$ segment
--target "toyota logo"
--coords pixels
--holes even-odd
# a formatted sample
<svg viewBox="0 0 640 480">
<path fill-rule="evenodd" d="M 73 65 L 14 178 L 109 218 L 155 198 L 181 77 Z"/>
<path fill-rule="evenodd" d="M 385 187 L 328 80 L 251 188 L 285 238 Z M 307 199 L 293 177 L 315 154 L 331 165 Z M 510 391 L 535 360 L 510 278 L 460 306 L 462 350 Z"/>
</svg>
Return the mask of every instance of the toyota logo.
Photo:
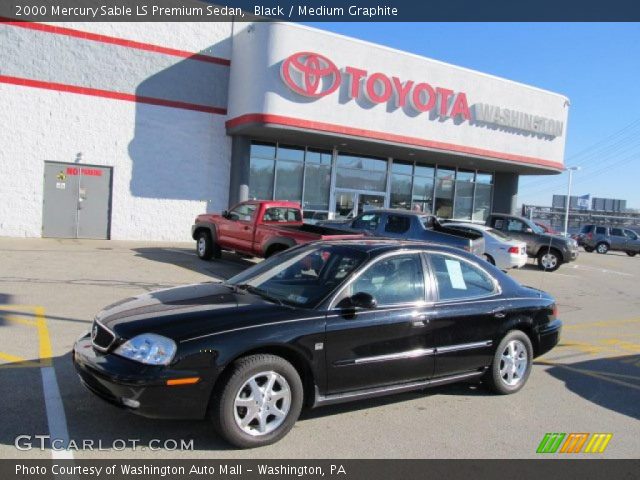
<svg viewBox="0 0 640 480">
<path fill-rule="evenodd" d="M 341 77 L 340 72 L 334 63 L 325 56 L 311 52 L 299 52 L 290 56 L 283 61 L 281 68 L 281 75 L 283 80 L 294 92 L 308 97 L 319 98 L 330 94 L 337 90 L 340 85 Z"/>
</svg>

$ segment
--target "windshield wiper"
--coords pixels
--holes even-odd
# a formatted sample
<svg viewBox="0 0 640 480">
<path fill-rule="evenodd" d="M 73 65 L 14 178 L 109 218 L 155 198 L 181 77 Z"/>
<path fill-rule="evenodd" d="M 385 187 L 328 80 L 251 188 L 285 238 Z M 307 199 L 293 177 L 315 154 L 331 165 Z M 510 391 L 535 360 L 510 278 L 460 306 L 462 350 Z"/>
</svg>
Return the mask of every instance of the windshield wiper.
<svg viewBox="0 0 640 480">
<path fill-rule="evenodd" d="M 249 284 L 240 284 L 236 285 L 232 285 L 238 290 L 242 290 L 261 297 L 267 300 L 280 305 L 281 306 L 285 306 L 284 302 L 279 298 L 274 296 L 263 290 Z"/>
</svg>

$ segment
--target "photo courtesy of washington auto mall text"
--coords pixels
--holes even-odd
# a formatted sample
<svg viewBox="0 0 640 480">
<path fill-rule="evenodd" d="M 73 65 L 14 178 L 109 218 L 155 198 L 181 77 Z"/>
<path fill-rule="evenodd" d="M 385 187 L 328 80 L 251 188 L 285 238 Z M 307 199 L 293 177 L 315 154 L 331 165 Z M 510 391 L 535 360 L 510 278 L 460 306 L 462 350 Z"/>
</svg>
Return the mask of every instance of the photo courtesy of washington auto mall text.
<svg viewBox="0 0 640 480">
<path fill-rule="evenodd" d="M 630 94 L 640 82 L 640 2 L 632 0 L 557 2 L 357 0 L 0 0 L 0 480 L 285 480 L 317 478 L 355 480 L 612 480 L 637 478 L 640 467 L 640 95 Z"/>
</svg>

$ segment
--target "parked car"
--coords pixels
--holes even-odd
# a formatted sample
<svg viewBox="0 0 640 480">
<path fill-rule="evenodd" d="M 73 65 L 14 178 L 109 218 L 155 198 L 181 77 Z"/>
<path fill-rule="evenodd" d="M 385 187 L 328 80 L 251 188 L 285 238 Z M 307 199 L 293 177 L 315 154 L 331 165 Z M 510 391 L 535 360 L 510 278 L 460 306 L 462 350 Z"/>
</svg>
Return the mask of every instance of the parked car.
<svg viewBox="0 0 640 480">
<path fill-rule="evenodd" d="M 496 266 L 502 270 L 506 270 L 514 268 L 520 268 L 527 263 L 526 243 L 512 239 L 501 231 L 492 228 L 485 225 L 481 225 L 469 223 L 446 223 L 447 227 L 463 231 L 479 232 L 483 235 L 485 247 L 484 256 L 487 261 Z"/>
<path fill-rule="evenodd" d="M 530 375 L 533 359 L 557 345 L 561 328 L 554 299 L 546 293 L 523 285 L 481 259 L 459 249 L 418 242 L 375 239 L 362 241 L 319 242 L 288 249 L 222 283 L 205 283 L 143 294 L 108 306 L 95 317 L 92 331 L 75 342 L 72 358 L 83 384 L 100 398 L 143 416 L 186 419 L 207 418 L 224 439 L 239 447 L 254 447 L 276 442 L 292 428 L 304 406 L 318 406 L 413 390 L 460 381 L 482 381 L 499 395 L 519 392 Z"/>
<path fill-rule="evenodd" d="M 640 237 L 632 230 L 619 227 L 610 227 L 590 224 L 582 226 L 579 236 L 579 241 L 587 252 L 593 252 L 594 250 L 598 253 L 605 254 L 609 251 L 624 251 L 630 256 L 634 256 L 640 252 Z"/>
<path fill-rule="evenodd" d="M 440 223 L 436 217 L 422 213 L 399 209 L 371 209 L 360 214 L 354 218 L 340 221 L 333 221 L 319 222 L 318 225 L 381 237 L 408 240 L 418 240 L 446 245 L 460 248 L 480 256 L 484 255 L 484 240 L 482 234 L 475 232 L 466 232 L 450 228 Z"/>
<path fill-rule="evenodd" d="M 554 229 L 549 225 L 542 222 L 534 221 L 533 223 L 539 227 L 545 233 L 551 234 L 554 235 L 562 235 L 562 233 Z"/>
<path fill-rule="evenodd" d="M 307 223 L 303 223 L 303 213 L 299 203 L 284 201 L 267 201 L 254 200 L 239 203 L 230 210 L 217 214 L 202 214 L 197 217 L 192 228 L 192 237 L 196 242 L 196 251 L 199 258 L 206 260 L 220 257 L 223 250 L 233 251 L 243 255 L 262 257 L 267 257 L 296 245 L 322 240 L 352 239 L 363 237 L 353 233 Z"/>
<path fill-rule="evenodd" d="M 527 256 L 537 259 L 538 266 L 541 270 L 554 271 L 558 269 L 561 264 L 573 261 L 578 257 L 578 245 L 574 239 L 544 233 L 534 222 L 524 217 L 499 213 L 493 213 L 487 218 L 486 225 L 503 232 L 513 239 L 524 241 L 527 245 Z"/>
</svg>

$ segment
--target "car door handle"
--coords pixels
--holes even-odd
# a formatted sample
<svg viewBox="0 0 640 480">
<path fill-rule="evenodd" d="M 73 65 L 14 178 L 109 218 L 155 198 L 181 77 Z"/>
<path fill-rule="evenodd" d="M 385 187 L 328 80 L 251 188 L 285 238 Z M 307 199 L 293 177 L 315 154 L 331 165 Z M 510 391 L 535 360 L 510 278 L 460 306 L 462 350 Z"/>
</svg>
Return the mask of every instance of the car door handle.
<svg viewBox="0 0 640 480">
<path fill-rule="evenodd" d="M 427 313 L 422 313 L 414 312 L 412 315 L 412 325 L 415 327 L 423 327 L 427 325 L 430 321 L 429 317 Z"/>
<path fill-rule="evenodd" d="M 506 316 L 506 314 L 504 310 L 494 310 L 493 313 L 494 317 L 499 318 L 505 318 Z"/>
</svg>

